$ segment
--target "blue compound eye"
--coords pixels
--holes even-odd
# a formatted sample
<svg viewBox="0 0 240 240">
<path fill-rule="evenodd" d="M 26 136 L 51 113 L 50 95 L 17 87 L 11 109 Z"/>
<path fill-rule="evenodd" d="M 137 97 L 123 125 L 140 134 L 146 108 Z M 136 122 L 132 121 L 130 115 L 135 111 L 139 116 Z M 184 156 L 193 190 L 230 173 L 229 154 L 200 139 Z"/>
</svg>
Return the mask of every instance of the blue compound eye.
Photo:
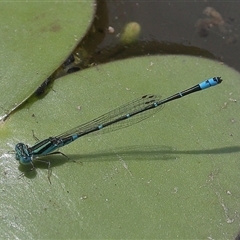
<svg viewBox="0 0 240 240">
<path fill-rule="evenodd" d="M 18 143 L 15 148 L 16 154 L 16 161 L 17 159 L 20 163 L 25 165 L 30 163 L 32 161 L 31 158 L 31 154 L 30 154 L 28 146 L 22 143 Z"/>
<path fill-rule="evenodd" d="M 31 160 L 32 161 L 30 156 L 21 156 L 20 161 L 21 163 L 25 165 L 30 164 Z"/>
</svg>

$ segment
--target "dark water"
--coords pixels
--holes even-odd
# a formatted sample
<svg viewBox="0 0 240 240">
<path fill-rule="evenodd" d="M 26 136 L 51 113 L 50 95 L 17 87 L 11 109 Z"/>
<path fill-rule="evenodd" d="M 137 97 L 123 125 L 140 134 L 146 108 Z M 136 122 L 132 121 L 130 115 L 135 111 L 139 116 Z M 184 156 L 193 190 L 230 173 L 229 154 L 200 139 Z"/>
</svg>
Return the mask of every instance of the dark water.
<svg viewBox="0 0 240 240">
<path fill-rule="evenodd" d="M 129 1 L 115 1 L 106 1 L 107 15 L 107 24 L 115 29 L 114 34 L 106 34 L 103 40 L 98 47 L 103 53 L 108 48 L 110 52 L 118 41 L 117 34 L 119 34 L 126 23 L 134 21 L 139 23 L 141 27 L 141 33 L 138 44 L 135 44 L 139 47 L 133 51 L 136 55 L 140 55 L 136 52 L 141 50 L 143 54 L 154 53 L 164 53 L 185 54 L 208 57 L 212 55 L 217 59 L 234 68 L 240 70 L 239 62 L 240 46 L 239 38 L 240 16 L 240 1 L 226 1 L 222 2 L 218 1 Z M 141 46 L 144 46 L 144 52 Z"/>
<path fill-rule="evenodd" d="M 86 35 L 79 45 L 61 67 L 54 72 L 35 92 L 36 96 L 44 95 L 50 84 L 56 79 L 65 75 L 94 65 L 135 56 L 140 56 L 156 54 L 179 54 L 199 56 L 218 60 L 240 71 L 239 59 L 240 47 L 239 35 L 240 23 L 240 1 L 228 1 L 222 2 L 214 0 L 215 1 L 184 1 L 172 0 L 164 1 L 159 0 L 139 1 L 99 0 L 97 5 L 96 16 L 91 27 Z M 137 22 L 141 27 L 141 34 L 136 42 L 127 46 L 120 43 L 120 37 L 125 25 L 131 22 Z M 111 26 L 114 31 L 110 33 L 107 29 Z M 87 57 L 82 57 L 86 51 L 88 53 Z"/>
</svg>

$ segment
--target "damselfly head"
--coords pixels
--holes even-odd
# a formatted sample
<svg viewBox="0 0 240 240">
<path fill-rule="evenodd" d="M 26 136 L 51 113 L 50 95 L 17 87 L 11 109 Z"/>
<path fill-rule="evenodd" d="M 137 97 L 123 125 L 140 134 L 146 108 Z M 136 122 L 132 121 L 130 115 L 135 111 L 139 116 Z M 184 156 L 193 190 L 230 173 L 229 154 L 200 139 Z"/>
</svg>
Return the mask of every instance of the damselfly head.
<svg viewBox="0 0 240 240">
<path fill-rule="evenodd" d="M 22 143 L 18 143 L 15 147 L 16 156 L 16 160 L 18 160 L 21 164 L 26 165 L 30 164 L 32 162 L 31 155 L 29 152 L 29 149 L 27 145 Z"/>
</svg>

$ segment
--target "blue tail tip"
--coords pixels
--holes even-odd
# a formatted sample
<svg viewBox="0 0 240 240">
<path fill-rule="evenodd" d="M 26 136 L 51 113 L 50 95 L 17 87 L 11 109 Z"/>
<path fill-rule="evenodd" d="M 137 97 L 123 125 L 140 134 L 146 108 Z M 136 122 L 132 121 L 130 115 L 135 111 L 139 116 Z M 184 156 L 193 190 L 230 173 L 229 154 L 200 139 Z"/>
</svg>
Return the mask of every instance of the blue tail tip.
<svg viewBox="0 0 240 240">
<path fill-rule="evenodd" d="M 201 90 L 206 89 L 208 88 L 219 84 L 223 81 L 221 77 L 214 77 L 209 79 L 208 79 L 199 84 Z"/>
</svg>

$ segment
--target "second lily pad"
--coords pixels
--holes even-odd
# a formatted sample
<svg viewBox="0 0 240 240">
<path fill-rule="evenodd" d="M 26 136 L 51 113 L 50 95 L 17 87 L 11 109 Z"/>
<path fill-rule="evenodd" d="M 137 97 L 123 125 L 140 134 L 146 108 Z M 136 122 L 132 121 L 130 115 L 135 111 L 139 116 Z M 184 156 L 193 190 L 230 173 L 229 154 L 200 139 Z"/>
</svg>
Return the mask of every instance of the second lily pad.
<svg viewBox="0 0 240 240">
<path fill-rule="evenodd" d="M 199 58 L 179 56 L 151 56 L 120 61 L 96 67 L 67 76 L 55 83 L 51 92 L 43 99 L 36 102 L 28 108 L 20 110 L 12 116 L 1 130 L 1 181 L 3 188 L 1 196 L 2 232 L 1 237 L 36 238 L 151 238 L 171 239 L 176 238 L 215 238 L 233 238 L 238 229 L 239 217 L 239 166 L 238 162 L 240 148 L 238 142 L 240 133 L 238 123 L 239 80 L 239 73 L 217 62 Z M 34 145 L 31 129 L 40 140 L 67 130 L 101 115 L 129 101 L 146 94 L 160 94 L 164 98 L 190 87 L 212 76 L 221 76 L 224 82 L 218 86 L 166 104 L 165 109 L 146 120 L 131 127 L 107 134 L 100 134 L 94 137 L 86 136 L 60 149 L 71 161 L 60 155 L 41 158 L 51 162 L 53 172 L 51 186 L 47 179 L 47 167 L 43 164 L 37 164 L 37 173 L 18 179 L 22 169 L 12 155 L 6 153 L 18 142 Z"/>
</svg>

